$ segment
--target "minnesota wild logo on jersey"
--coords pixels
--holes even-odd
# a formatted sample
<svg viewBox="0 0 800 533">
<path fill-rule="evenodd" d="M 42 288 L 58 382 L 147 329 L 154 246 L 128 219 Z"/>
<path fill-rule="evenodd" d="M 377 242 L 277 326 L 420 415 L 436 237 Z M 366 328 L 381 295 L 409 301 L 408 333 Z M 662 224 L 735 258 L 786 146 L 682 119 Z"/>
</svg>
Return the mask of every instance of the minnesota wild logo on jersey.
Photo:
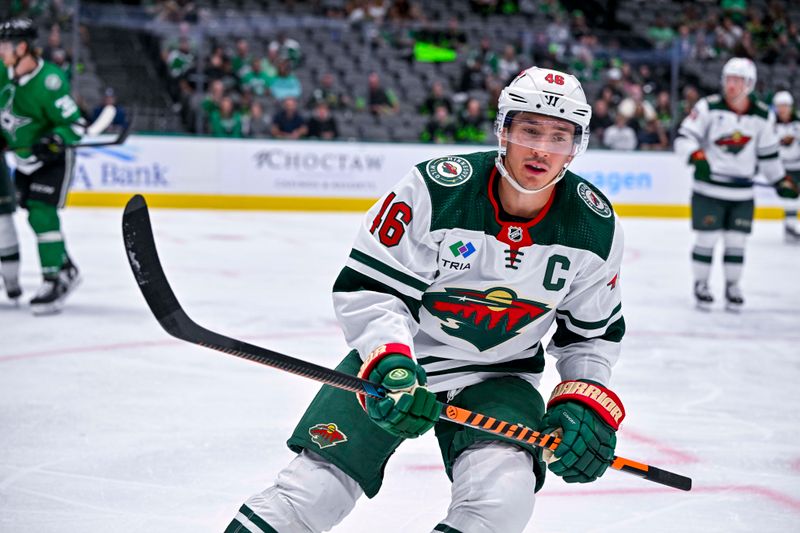
<svg viewBox="0 0 800 533">
<path fill-rule="evenodd" d="M 453 336 L 467 341 L 481 351 L 485 351 L 518 335 L 520 330 L 547 312 L 551 308 L 546 304 L 530 300 L 519 299 L 513 290 L 501 287 L 496 287 L 483 291 L 455 288 L 446 288 L 444 292 L 428 292 L 423 295 L 422 304 L 432 315 L 444 321 L 442 330 Z"/>
<path fill-rule="evenodd" d="M 742 150 L 753 137 L 743 134 L 741 131 L 737 130 L 730 135 L 724 136 L 714 141 L 715 144 L 725 151 L 735 155 L 742 151 Z"/>
</svg>

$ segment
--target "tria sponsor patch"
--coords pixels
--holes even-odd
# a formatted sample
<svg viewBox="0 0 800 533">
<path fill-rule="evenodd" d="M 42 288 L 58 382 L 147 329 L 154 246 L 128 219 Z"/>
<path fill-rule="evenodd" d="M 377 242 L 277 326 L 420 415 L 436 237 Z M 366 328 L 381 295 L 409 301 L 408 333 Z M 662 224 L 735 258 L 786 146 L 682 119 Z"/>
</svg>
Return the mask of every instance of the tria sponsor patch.
<svg viewBox="0 0 800 533">
<path fill-rule="evenodd" d="M 311 440 L 321 448 L 321 449 L 339 444 L 348 440 L 346 435 L 341 431 L 339 429 L 335 423 L 322 423 L 313 426 L 308 430 Z"/>
</svg>

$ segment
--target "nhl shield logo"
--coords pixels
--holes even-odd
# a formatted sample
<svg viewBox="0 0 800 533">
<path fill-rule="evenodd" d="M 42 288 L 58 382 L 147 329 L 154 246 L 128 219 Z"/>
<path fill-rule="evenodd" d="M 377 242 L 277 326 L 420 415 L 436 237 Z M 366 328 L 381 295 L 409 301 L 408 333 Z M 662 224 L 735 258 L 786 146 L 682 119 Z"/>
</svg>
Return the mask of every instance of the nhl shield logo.
<svg viewBox="0 0 800 533">
<path fill-rule="evenodd" d="M 331 447 L 348 440 L 346 435 L 341 431 L 339 429 L 335 423 L 322 423 L 313 426 L 308 430 L 311 440 L 321 448 Z"/>
<path fill-rule="evenodd" d="M 508 235 L 509 239 L 513 242 L 520 242 L 523 237 L 523 231 L 521 227 L 517 226 L 508 226 Z"/>
</svg>

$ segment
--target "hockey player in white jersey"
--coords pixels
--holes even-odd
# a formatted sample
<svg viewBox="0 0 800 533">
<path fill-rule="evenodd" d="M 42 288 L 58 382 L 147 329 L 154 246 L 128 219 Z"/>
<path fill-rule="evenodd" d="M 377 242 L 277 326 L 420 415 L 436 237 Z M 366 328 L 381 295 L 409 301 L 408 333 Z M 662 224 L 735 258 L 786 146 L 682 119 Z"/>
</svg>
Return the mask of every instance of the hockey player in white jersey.
<svg viewBox="0 0 800 533">
<path fill-rule="evenodd" d="M 744 58 L 732 58 L 724 66 L 722 72 L 723 93 L 702 98 L 681 124 L 675 144 L 676 152 L 687 159 L 694 167 L 693 193 L 691 202 L 692 225 L 697 237 L 691 254 L 694 274 L 694 293 L 699 307 L 707 310 L 714 301 L 708 284 L 715 245 L 721 237 L 724 244 L 725 297 L 727 310 L 738 311 L 744 302 L 739 284 L 744 262 L 746 238 L 751 231 L 754 208 L 753 179 L 758 169 L 775 188 L 779 195 L 796 195 L 796 191 L 784 178 L 784 170 L 778 155 L 778 139 L 776 134 L 774 113 L 752 94 L 756 81 L 756 67 L 751 60 Z"/>
<path fill-rule="evenodd" d="M 439 524 L 412 524 L 415 531 L 512 533 L 522 531 L 532 515 L 536 491 L 542 486 L 547 468 L 568 482 L 592 482 L 603 474 L 611 462 L 624 409 L 615 394 L 607 388 L 625 329 L 621 308 L 619 271 L 623 248 L 622 229 L 608 200 L 592 185 L 566 169 L 572 160 L 587 148 L 591 111 L 577 78 L 561 72 L 533 67 L 521 73 L 500 95 L 497 125 L 499 150 L 437 158 L 416 165 L 365 215 L 347 262 L 333 286 L 334 306 L 351 351 L 337 368 L 383 384 L 392 393 L 384 399 L 362 398 L 324 385 L 306 411 L 287 444 L 299 455 L 278 475 L 273 486 L 245 501 L 226 533 L 262 532 L 299 533 L 328 531 L 345 518 L 363 493 L 372 498 L 380 488 L 387 460 L 404 439 L 417 437 L 434 427 L 446 472 L 452 482 L 452 500 Z M 563 440 L 548 468 L 537 450 L 504 437 L 439 420 L 437 397 L 442 401 L 549 433 L 563 431 Z M 558 326 L 547 348 L 563 380 L 546 405 L 537 389 L 545 363 L 542 339 L 554 321 Z M 606 393 L 602 402 L 573 393 L 576 381 L 590 382 Z M 409 525 L 411 516 L 398 507 L 395 519 Z"/>
<path fill-rule="evenodd" d="M 776 129 L 779 142 L 779 154 L 786 171 L 787 177 L 796 188 L 800 188 L 800 115 L 794 107 L 794 99 L 788 91 L 778 91 L 773 98 L 773 104 L 777 116 Z M 784 232 L 786 243 L 800 243 L 800 232 L 798 228 L 798 199 L 789 197 L 785 201 Z"/>
</svg>

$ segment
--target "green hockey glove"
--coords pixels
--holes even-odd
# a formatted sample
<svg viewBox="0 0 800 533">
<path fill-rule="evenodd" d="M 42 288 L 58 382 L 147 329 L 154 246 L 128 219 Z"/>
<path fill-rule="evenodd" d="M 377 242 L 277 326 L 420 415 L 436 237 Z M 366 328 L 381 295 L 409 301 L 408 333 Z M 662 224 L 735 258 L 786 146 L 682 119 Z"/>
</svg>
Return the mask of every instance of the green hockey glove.
<svg viewBox="0 0 800 533">
<path fill-rule="evenodd" d="M 797 199 L 800 195 L 798 191 L 797 187 L 790 177 L 786 176 L 774 185 L 777 195 L 782 198 L 791 199 Z"/>
<path fill-rule="evenodd" d="M 388 344 L 374 351 L 363 365 L 359 375 L 383 386 L 389 393 L 385 398 L 359 397 L 369 417 L 384 430 L 396 436 L 407 438 L 416 438 L 433 427 L 438 420 L 441 408 L 434 394 L 425 387 L 427 379 L 423 368 L 412 359 L 408 347 L 401 344 Z"/>
<path fill-rule="evenodd" d="M 558 385 L 554 391 L 549 402 L 547 411 L 540 425 L 540 431 L 544 433 L 555 433 L 563 439 L 551 457 L 545 457 L 549 470 L 569 483 L 585 483 L 593 481 L 602 476 L 612 461 L 616 444 L 616 431 L 625 415 L 622 404 L 613 392 L 598 384 L 582 381 L 565 381 Z"/>
<path fill-rule="evenodd" d="M 63 140 L 59 135 L 51 134 L 43 137 L 35 144 L 31 148 L 33 155 L 43 163 L 50 163 L 58 160 L 65 150 L 65 145 Z"/>
<path fill-rule="evenodd" d="M 692 153 L 689 158 L 689 163 L 695 167 L 694 176 L 697 179 L 708 179 L 711 174 L 710 166 L 706 158 L 704 151 L 701 149 Z"/>
</svg>

